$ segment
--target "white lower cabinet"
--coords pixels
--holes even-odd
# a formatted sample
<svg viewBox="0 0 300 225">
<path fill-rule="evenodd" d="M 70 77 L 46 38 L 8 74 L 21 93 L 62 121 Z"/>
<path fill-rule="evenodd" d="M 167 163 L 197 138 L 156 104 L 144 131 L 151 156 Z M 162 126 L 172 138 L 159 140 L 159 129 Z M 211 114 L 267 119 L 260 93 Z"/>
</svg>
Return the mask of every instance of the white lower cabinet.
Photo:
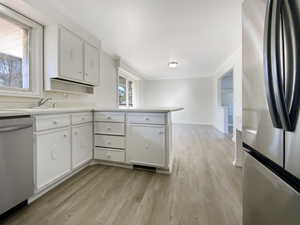
<svg viewBox="0 0 300 225">
<path fill-rule="evenodd" d="M 127 163 L 144 165 L 156 167 L 165 167 L 165 154 L 166 150 L 165 139 L 165 126 L 153 125 L 128 124 L 127 129 L 127 140 L 126 159 Z"/>
<path fill-rule="evenodd" d="M 94 151 L 95 157 L 95 159 L 108 161 L 117 162 L 125 162 L 125 154 L 124 150 L 120 150 L 112 149 L 107 148 L 95 147 L 95 153 Z"/>
<path fill-rule="evenodd" d="M 63 176 L 67 173 L 71 171 L 71 140 L 70 127 L 62 129 L 47 131 L 36 135 L 36 185 L 38 190 L 42 189 L 51 183 Z"/>
<path fill-rule="evenodd" d="M 89 111 L 85 113 L 64 114 L 46 115 L 39 115 L 35 117 L 35 159 L 35 191 L 37 195 L 42 191 L 51 189 L 52 186 L 66 177 L 71 175 L 81 167 L 87 164 L 93 157 L 93 130 L 92 115 Z"/>
<path fill-rule="evenodd" d="M 66 178 L 73 175 L 77 171 L 92 160 L 94 154 L 94 159 L 102 161 L 134 165 L 142 165 L 160 168 L 166 170 L 170 169 L 169 157 L 170 137 L 169 139 L 170 129 L 166 115 L 160 113 L 156 114 L 152 113 L 144 114 L 131 113 L 99 112 L 95 113 L 94 122 L 91 112 L 81 112 L 81 113 L 49 115 L 41 115 L 35 116 L 35 123 L 34 127 L 35 131 L 35 185 L 37 195 L 52 188 L 56 184 Z"/>
<path fill-rule="evenodd" d="M 73 126 L 72 129 L 72 169 L 75 169 L 79 167 L 92 159 L 93 155 L 93 128 L 92 123 L 81 124 L 83 125 Z"/>
</svg>

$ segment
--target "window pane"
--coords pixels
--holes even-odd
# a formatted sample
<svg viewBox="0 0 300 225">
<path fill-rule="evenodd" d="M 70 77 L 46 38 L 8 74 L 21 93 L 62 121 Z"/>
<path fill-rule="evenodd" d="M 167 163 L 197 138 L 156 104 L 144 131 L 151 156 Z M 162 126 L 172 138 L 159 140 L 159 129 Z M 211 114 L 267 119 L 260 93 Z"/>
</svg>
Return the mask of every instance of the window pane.
<svg viewBox="0 0 300 225">
<path fill-rule="evenodd" d="M 126 79 L 124 77 L 120 76 L 119 77 L 118 91 L 119 95 L 119 105 L 124 106 L 126 106 Z"/>
<path fill-rule="evenodd" d="M 29 30 L 18 24 L 13 22 L 6 18 L 0 16 L 0 88 L 15 88 L 30 89 L 29 68 L 29 52 L 28 48 L 29 44 Z"/>
<path fill-rule="evenodd" d="M 133 105 L 133 83 L 134 82 L 130 81 L 128 83 L 128 98 L 129 106 L 132 107 Z"/>
</svg>

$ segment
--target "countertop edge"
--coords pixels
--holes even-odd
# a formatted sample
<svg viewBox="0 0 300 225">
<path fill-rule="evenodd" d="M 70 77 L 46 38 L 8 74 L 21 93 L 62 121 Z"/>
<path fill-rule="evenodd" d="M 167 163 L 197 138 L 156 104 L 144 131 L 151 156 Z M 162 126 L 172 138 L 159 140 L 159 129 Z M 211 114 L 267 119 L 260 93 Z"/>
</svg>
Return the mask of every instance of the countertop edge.
<svg viewBox="0 0 300 225">
<path fill-rule="evenodd" d="M 143 108 L 137 109 L 107 109 L 95 108 L 94 111 L 97 112 L 150 112 L 163 113 L 179 111 L 184 110 L 184 108 L 178 107 L 179 108 L 174 108 L 158 109 L 160 108 L 154 109 L 156 108 L 150 109 Z"/>
<path fill-rule="evenodd" d="M 156 108 L 150 109 L 152 108 L 146 109 L 148 108 L 127 109 L 122 109 L 104 108 L 100 108 L 94 107 L 96 108 L 69 108 L 47 109 L 9 109 L 1 111 L 0 109 L 0 117 L 10 117 L 15 116 L 30 115 L 34 116 L 35 115 L 48 115 L 55 114 L 70 113 L 91 112 L 132 112 L 151 113 L 166 113 L 180 111 L 184 109 L 185 108 L 180 107 L 176 108 L 177 107 L 171 108 Z"/>
</svg>

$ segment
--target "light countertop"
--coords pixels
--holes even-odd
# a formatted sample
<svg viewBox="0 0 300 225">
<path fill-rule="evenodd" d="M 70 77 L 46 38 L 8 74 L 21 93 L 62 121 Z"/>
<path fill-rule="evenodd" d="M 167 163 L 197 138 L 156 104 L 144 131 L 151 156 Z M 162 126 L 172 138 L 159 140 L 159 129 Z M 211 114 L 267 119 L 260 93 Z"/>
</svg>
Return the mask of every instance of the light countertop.
<svg viewBox="0 0 300 225">
<path fill-rule="evenodd" d="M 165 107 L 147 108 L 114 108 L 116 109 L 108 108 L 97 108 L 97 106 L 94 110 L 94 111 L 103 112 L 109 111 L 112 112 L 152 112 L 157 113 L 161 112 L 162 113 L 180 111 L 184 109 L 185 108 L 179 107 Z"/>
<path fill-rule="evenodd" d="M 87 111 L 106 112 L 138 112 L 159 113 L 165 113 L 179 111 L 183 110 L 183 108 L 179 107 L 173 107 L 159 108 L 161 107 L 153 108 L 130 108 L 132 109 L 127 108 L 121 109 L 123 108 L 103 108 L 99 107 L 89 108 L 73 107 L 75 108 L 28 108 L 6 109 L 0 109 L 0 117 L 18 116 L 23 115 L 36 115 L 49 114 L 66 113 L 87 112 Z"/>
</svg>

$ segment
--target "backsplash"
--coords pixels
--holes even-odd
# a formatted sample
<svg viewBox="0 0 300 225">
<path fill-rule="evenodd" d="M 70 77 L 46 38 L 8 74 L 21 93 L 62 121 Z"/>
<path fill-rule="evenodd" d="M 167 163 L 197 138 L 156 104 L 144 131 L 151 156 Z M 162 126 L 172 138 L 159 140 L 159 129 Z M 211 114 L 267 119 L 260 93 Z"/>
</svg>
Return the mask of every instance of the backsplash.
<svg viewBox="0 0 300 225">
<path fill-rule="evenodd" d="M 44 93 L 43 97 L 47 98 L 51 98 L 51 100 L 47 103 L 50 107 L 51 106 L 55 103 L 56 107 L 62 108 L 63 107 L 91 107 L 96 105 L 95 98 L 92 94 L 91 96 L 85 95 L 73 95 L 58 93 Z M 38 102 L 41 99 L 35 98 L 11 97 L 6 97 L 2 96 L 1 98 L 0 96 L 0 108 L 2 109 L 15 108 L 28 108 L 32 107 L 37 106 Z"/>
</svg>

